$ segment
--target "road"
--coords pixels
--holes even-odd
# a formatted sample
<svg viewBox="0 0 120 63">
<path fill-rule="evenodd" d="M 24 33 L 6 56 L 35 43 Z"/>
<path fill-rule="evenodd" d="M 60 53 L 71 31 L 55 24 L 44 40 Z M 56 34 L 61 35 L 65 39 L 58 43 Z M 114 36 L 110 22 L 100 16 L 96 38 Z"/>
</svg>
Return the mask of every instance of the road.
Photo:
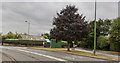
<svg viewBox="0 0 120 63">
<path fill-rule="evenodd" d="M 86 62 L 85 63 L 95 62 L 96 63 L 97 62 L 102 63 L 106 61 L 106 60 L 97 59 L 93 58 L 80 56 L 68 54 L 67 53 L 63 53 L 53 52 L 41 50 L 32 49 L 27 47 L 20 47 L 6 46 L 0 46 L 2 48 L 1 52 L 5 54 L 11 58 L 13 59 L 11 60 L 16 62 L 17 63 L 17 62 L 20 63 L 27 63 L 25 62 L 31 63 L 29 62 L 34 63 L 36 62 L 39 63 L 37 62 L 42 63 L 80 63 L 78 62 L 82 61 L 82 63 Z M 2 58 L 4 60 L 2 61 L 6 61 L 9 59 L 6 59 L 8 58 L 4 59 L 4 54 Z"/>
</svg>

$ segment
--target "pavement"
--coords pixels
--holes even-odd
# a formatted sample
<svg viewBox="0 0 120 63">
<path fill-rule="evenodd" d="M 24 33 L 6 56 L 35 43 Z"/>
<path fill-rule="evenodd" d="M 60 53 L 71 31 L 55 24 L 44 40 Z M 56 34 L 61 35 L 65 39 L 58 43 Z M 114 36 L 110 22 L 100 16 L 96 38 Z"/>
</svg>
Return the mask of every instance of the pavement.
<svg viewBox="0 0 120 63">
<path fill-rule="evenodd" d="M 119 59 L 118 58 L 120 59 L 120 56 L 118 55 L 114 55 L 101 52 L 97 51 L 96 50 L 96 54 L 102 56 L 113 58 Z M 75 48 L 75 50 L 84 52 L 89 53 L 93 53 L 93 51 L 92 50 L 88 50 L 81 48 Z"/>
<path fill-rule="evenodd" d="M 6 58 L 6 56 L 2 54 L 3 58 L 2 56 L 2 62 L 5 63 L 5 61 L 14 61 L 16 63 L 109 63 L 107 62 L 111 63 L 115 63 L 117 62 L 113 62 L 105 60 L 88 57 L 85 57 L 81 56 L 73 55 L 65 53 L 54 52 L 50 51 L 40 50 L 33 49 L 26 47 L 21 47 L 7 46 L 0 46 L 0 48 L 3 50 L 0 50 L 0 52 L 6 54 L 7 56 Z M 10 59 L 11 57 L 12 59 L 12 60 Z"/>
</svg>

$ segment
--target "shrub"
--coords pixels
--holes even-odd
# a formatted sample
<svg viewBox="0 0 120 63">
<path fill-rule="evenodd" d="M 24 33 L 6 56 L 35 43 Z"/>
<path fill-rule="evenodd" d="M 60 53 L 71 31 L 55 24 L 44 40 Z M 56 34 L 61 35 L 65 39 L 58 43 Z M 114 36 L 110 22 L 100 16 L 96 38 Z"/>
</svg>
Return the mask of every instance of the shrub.
<svg viewBox="0 0 120 63">
<path fill-rule="evenodd" d="M 120 52 L 120 43 L 116 42 L 110 42 L 110 50 L 112 51 L 116 51 Z"/>
<path fill-rule="evenodd" d="M 120 52 L 120 17 L 119 17 L 115 19 L 114 18 L 111 28 L 110 32 L 109 30 L 110 36 L 109 38 L 110 42 L 110 50 L 115 51 L 116 51 Z"/>
<path fill-rule="evenodd" d="M 87 43 L 86 43 L 82 41 L 78 42 L 78 45 L 76 46 L 80 47 L 87 48 Z"/>
<path fill-rule="evenodd" d="M 99 36 L 97 42 L 97 47 L 103 50 L 109 50 L 109 42 L 107 37 L 103 36 Z"/>
</svg>

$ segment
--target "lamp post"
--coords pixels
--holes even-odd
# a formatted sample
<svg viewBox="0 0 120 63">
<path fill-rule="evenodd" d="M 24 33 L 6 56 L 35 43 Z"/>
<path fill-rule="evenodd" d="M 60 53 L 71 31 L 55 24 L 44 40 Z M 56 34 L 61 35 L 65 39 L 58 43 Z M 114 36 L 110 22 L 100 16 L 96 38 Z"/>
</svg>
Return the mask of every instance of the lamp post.
<svg viewBox="0 0 120 63">
<path fill-rule="evenodd" d="M 96 52 L 96 0 L 95 1 L 95 17 L 94 22 L 95 20 L 94 25 L 94 49 L 93 53 L 95 56 Z"/>
<path fill-rule="evenodd" d="M 24 21 L 28 23 L 28 34 L 29 36 L 30 26 L 30 22 L 26 21 Z"/>
</svg>

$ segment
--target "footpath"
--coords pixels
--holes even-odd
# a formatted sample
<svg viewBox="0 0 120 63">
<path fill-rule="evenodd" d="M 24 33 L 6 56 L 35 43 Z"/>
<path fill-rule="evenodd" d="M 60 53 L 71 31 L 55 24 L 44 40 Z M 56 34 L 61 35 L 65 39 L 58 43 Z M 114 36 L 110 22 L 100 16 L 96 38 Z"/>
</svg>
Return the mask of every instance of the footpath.
<svg viewBox="0 0 120 63">
<path fill-rule="evenodd" d="M 118 59 L 120 62 L 120 53 L 114 53 L 108 52 L 96 51 L 96 54 L 102 56 L 113 58 Z M 75 48 L 76 51 L 80 51 L 88 53 L 93 53 L 93 50 L 89 50 L 81 48 Z"/>
</svg>

